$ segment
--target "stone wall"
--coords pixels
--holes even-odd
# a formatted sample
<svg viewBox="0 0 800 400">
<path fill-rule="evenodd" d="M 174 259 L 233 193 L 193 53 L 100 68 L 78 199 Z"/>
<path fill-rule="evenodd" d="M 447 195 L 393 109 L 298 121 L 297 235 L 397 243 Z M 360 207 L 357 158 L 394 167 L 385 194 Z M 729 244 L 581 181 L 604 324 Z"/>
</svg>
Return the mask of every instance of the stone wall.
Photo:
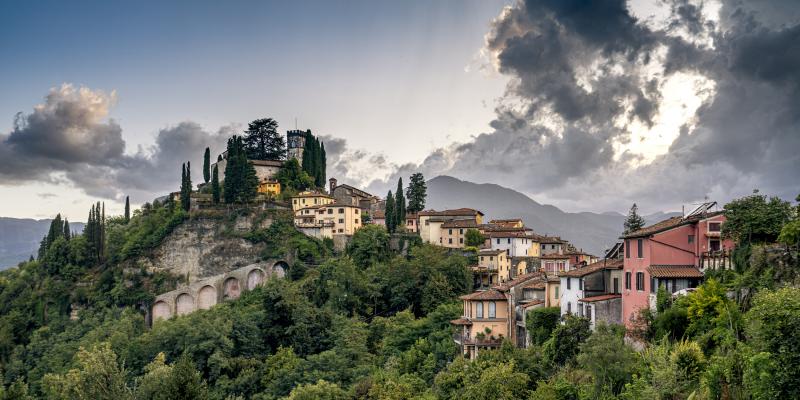
<svg viewBox="0 0 800 400">
<path fill-rule="evenodd" d="M 265 244 L 255 244 L 235 235 L 249 232 L 256 224 L 258 228 L 267 228 L 273 221 L 269 218 L 257 217 L 254 212 L 250 215 L 238 216 L 233 219 L 226 217 L 214 217 L 194 216 L 179 226 L 164 239 L 162 243 L 147 256 L 140 257 L 132 262 L 131 267 L 144 267 L 151 272 L 162 271 L 180 277 L 189 282 L 224 273 L 259 262 L 261 255 L 265 248 Z"/>
<path fill-rule="evenodd" d="M 190 313 L 202 309 L 208 309 L 222 301 L 238 299 L 242 292 L 251 290 L 272 278 L 283 278 L 289 265 L 283 260 L 268 260 L 249 265 L 224 273 L 205 278 L 180 287 L 172 291 L 160 294 L 155 299 L 151 309 L 151 321 L 156 321 Z"/>
</svg>

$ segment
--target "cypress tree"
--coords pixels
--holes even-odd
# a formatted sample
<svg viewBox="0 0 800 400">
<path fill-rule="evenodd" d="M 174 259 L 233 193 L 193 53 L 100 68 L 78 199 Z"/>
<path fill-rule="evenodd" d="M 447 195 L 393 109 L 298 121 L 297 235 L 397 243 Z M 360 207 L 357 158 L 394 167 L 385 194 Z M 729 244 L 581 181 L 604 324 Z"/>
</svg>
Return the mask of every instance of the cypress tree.
<svg viewBox="0 0 800 400">
<path fill-rule="evenodd" d="M 385 221 L 386 227 L 389 232 L 394 232 L 395 225 L 396 221 L 395 210 L 396 212 L 395 201 L 391 191 L 389 191 L 386 198 L 385 207 Z"/>
<path fill-rule="evenodd" d="M 204 155 L 203 173 L 204 181 L 207 184 L 210 180 L 210 148 L 206 147 Z"/>
<path fill-rule="evenodd" d="M 415 173 L 411 175 L 409 187 L 407 189 L 406 195 L 408 203 L 407 207 L 407 211 L 413 213 L 418 213 L 424 209 L 427 195 L 427 187 L 423 175 L 420 173 Z"/>
<path fill-rule="evenodd" d="M 185 211 L 189 211 L 191 203 L 190 200 L 192 190 L 191 177 L 190 166 L 190 162 L 187 162 L 185 167 L 184 180 L 181 190 L 181 203 L 182 207 Z"/>
<path fill-rule="evenodd" d="M 249 162 L 242 138 L 234 135 L 228 142 L 228 151 L 227 164 L 225 169 L 224 190 L 224 195 L 225 203 L 229 203 L 239 202 L 243 203 L 248 202 L 254 198 L 257 192 L 258 180 L 253 164 Z"/>
<path fill-rule="evenodd" d="M 324 187 L 327 181 L 326 172 L 326 154 L 325 150 L 324 143 L 320 143 L 319 166 L 319 173 L 321 185 L 319 186 Z"/>
<path fill-rule="evenodd" d="M 126 225 L 130 220 L 130 209 L 129 196 L 126 196 L 125 207 L 124 214 L 124 218 Z"/>
<path fill-rule="evenodd" d="M 219 183 L 218 168 L 216 164 L 213 169 L 212 176 L 212 195 L 213 203 L 218 204 L 220 201 L 220 185 Z"/>
<path fill-rule="evenodd" d="M 71 235 L 69 223 L 67 219 L 65 217 L 63 225 L 63 236 L 66 240 L 70 240 L 71 239 Z"/>
<path fill-rule="evenodd" d="M 400 177 L 398 181 L 398 185 L 397 190 L 395 197 L 395 209 L 396 207 L 395 215 L 396 221 L 394 226 L 400 226 L 405 224 L 406 206 L 406 202 L 403 193 L 402 177 Z"/>
</svg>

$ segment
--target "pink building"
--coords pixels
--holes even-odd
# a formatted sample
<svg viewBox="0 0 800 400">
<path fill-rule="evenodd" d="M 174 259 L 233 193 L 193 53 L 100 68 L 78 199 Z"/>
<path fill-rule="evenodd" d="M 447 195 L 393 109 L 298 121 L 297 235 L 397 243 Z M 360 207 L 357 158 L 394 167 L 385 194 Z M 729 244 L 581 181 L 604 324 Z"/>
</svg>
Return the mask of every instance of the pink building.
<svg viewBox="0 0 800 400">
<path fill-rule="evenodd" d="M 641 308 L 654 307 L 656 292 L 659 286 L 664 286 L 670 293 L 696 287 L 702 279 L 705 261 L 708 257 L 718 256 L 733 247 L 733 241 L 721 239 L 721 225 L 726 220 L 722 211 L 713 212 L 707 211 L 716 203 L 707 203 L 685 217 L 673 217 L 622 236 L 624 240 L 623 291 L 622 290 L 623 310 L 622 320 L 628 328 L 632 327 L 632 320 Z"/>
</svg>

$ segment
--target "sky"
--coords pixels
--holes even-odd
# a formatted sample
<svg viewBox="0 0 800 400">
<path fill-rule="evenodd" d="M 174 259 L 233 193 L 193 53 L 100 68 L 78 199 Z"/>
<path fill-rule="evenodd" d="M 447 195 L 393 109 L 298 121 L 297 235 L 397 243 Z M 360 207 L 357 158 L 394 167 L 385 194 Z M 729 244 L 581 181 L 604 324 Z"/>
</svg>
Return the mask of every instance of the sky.
<svg viewBox="0 0 800 400">
<path fill-rule="evenodd" d="M 255 118 L 274 117 L 282 129 L 310 129 L 324 139 L 328 153 L 328 175 L 382 195 L 416 170 L 431 178 L 442 173 L 475 182 L 495 182 L 570 211 L 625 211 L 635 201 L 644 212 L 671 210 L 708 198 L 722 202 L 759 190 L 791 200 L 800 190 L 800 6 L 796 1 L 687 1 L 482 0 L 478 1 L 206 2 L 2 2 L 0 10 L 0 162 L 0 216 L 47 218 L 60 211 L 74 220 L 83 220 L 92 201 L 105 201 L 110 212 L 121 212 L 126 194 L 135 206 L 178 188 L 180 164 L 187 160 L 200 167 L 204 147 L 220 152 L 226 140 Z"/>
</svg>

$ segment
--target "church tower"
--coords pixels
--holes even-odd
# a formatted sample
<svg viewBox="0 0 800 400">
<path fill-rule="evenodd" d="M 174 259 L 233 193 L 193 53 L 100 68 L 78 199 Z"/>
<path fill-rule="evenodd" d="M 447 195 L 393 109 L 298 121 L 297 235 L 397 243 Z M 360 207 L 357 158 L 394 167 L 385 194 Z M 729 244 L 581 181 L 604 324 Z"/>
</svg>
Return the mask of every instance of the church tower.
<svg viewBox="0 0 800 400">
<path fill-rule="evenodd" d="M 302 166 L 303 154 L 305 144 L 306 136 L 312 134 L 310 130 L 305 131 L 299 130 L 288 130 L 287 133 L 287 153 L 288 159 L 295 158 Z"/>
</svg>

